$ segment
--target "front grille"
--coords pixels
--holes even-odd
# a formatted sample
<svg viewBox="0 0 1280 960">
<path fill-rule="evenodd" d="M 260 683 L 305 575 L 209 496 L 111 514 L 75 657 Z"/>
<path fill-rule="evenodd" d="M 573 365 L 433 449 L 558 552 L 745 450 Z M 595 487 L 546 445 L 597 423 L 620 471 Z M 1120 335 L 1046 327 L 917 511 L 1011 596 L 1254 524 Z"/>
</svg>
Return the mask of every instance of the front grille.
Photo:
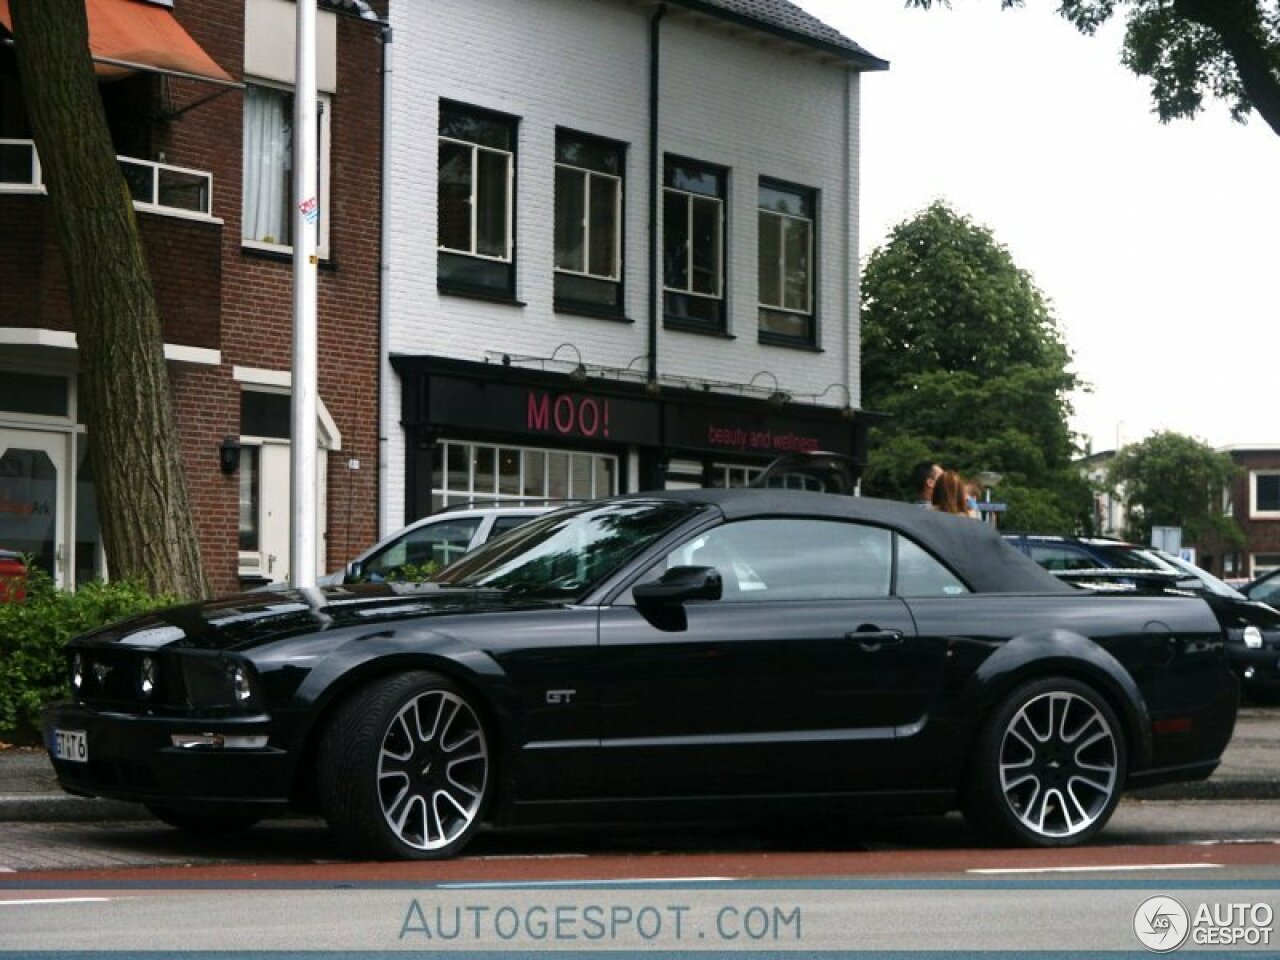
<svg viewBox="0 0 1280 960">
<path fill-rule="evenodd" d="M 71 651 L 68 656 L 72 693 L 76 700 L 87 705 L 126 710 L 137 710 L 155 706 L 172 704 L 180 700 L 180 680 L 172 666 L 172 660 L 153 651 L 115 648 L 92 648 Z M 152 661 L 155 679 L 154 688 L 149 696 L 144 696 L 142 690 L 143 661 L 148 658 Z M 81 678 L 78 686 L 75 681 L 77 674 Z"/>
</svg>

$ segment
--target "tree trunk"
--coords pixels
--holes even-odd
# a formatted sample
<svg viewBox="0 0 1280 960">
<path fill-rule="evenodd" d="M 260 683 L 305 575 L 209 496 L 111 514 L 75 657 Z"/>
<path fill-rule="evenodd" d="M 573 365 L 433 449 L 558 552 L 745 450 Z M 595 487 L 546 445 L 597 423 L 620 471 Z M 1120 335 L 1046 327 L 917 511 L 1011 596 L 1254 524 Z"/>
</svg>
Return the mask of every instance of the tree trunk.
<svg viewBox="0 0 1280 960">
<path fill-rule="evenodd" d="M 10 0 L 17 60 L 31 126 L 44 173 L 69 289 L 79 351 L 81 412 L 87 428 L 88 453 L 95 479 L 102 533 L 110 574 L 116 578 L 139 578 L 152 589 L 190 598 L 208 596 L 209 589 L 200 559 L 172 407 L 158 311 L 131 198 L 114 153 L 88 49 L 85 0 Z"/>
</svg>

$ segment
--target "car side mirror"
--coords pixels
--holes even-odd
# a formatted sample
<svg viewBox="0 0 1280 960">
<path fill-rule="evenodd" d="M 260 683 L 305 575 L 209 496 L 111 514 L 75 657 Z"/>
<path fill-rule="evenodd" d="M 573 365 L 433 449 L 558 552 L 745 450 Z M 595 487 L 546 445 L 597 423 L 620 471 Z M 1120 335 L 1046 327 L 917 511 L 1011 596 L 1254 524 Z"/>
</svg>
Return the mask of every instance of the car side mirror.
<svg viewBox="0 0 1280 960">
<path fill-rule="evenodd" d="M 1175 587 L 1180 590 L 1192 592 L 1202 592 L 1204 588 L 1204 584 L 1198 579 L 1194 577 L 1187 577 L 1176 581 Z"/>
<path fill-rule="evenodd" d="M 353 583 L 358 582 L 361 574 L 361 563 L 358 561 L 353 561 L 346 566 L 343 581 L 345 583 Z"/>
<path fill-rule="evenodd" d="M 636 585 L 632 591 L 637 607 L 641 609 L 678 606 L 690 600 L 719 600 L 722 595 L 722 579 L 715 567 L 697 566 L 679 566 L 668 569 L 658 580 Z"/>
</svg>

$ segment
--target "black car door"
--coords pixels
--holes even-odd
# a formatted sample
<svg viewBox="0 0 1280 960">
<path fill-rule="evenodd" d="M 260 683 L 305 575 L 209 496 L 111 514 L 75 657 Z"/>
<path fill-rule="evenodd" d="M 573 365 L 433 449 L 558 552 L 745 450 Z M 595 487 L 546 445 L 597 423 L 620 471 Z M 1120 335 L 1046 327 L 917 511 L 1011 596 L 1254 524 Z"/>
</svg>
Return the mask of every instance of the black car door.
<svg viewBox="0 0 1280 960">
<path fill-rule="evenodd" d="M 639 579 L 651 579 L 676 566 L 715 567 L 724 581 L 720 600 L 686 602 L 679 624 L 646 616 L 626 593 L 602 612 L 599 682 L 604 774 L 623 789 L 649 796 L 868 790 L 893 781 L 894 740 L 911 734 L 925 717 L 942 659 L 940 650 L 920 647 L 909 610 L 892 592 L 894 534 L 882 528 L 826 519 L 756 518 L 717 526 L 682 544 Z"/>
</svg>

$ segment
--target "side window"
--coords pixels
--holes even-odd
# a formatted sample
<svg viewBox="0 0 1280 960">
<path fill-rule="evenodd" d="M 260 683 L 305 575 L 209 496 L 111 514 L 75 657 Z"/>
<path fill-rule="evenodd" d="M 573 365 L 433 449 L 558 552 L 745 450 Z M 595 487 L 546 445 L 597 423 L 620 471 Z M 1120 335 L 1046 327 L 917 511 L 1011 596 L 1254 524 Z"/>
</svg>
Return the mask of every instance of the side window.
<svg viewBox="0 0 1280 960">
<path fill-rule="evenodd" d="M 1031 544 L 1029 550 L 1030 558 L 1045 569 L 1051 571 L 1092 569 L 1101 565 L 1083 552 L 1064 545 L 1047 545 Z"/>
<path fill-rule="evenodd" d="M 444 566 L 463 556 L 467 551 L 481 521 L 479 516 L 447 520 L 418 527 L 365 561 L 361 570 L 362 577 L 369 579 L 394 579 L 403 567 Z"/>
<path fill-rule="evenodd" d="M 864 599 L 890 596 L 891 534 L 882 529 L 835 521 L 794 519 L 759 519 L 726 524 L 705 532 L 672 551 L 653 571 L 655 576 L 674 566 L 711 566 L 722 574 L 724 602 L 743 602 Z"/>
<path fill-rule="evenodd" d="M 494 538 L 508 531 L 521 526 L 536 518 L 536 515 L 522 515 L 500 516 L 495 518 L 490 531 L 489 538 Z"/>
<path fill-rule="evenodd" d="M 970 591 L 940 562 L 913 541 L 900 536 L 898 540 L 898 559 L 896 593 L 900 597 L 917 598 L 956 596 Z"/>
</svg>

